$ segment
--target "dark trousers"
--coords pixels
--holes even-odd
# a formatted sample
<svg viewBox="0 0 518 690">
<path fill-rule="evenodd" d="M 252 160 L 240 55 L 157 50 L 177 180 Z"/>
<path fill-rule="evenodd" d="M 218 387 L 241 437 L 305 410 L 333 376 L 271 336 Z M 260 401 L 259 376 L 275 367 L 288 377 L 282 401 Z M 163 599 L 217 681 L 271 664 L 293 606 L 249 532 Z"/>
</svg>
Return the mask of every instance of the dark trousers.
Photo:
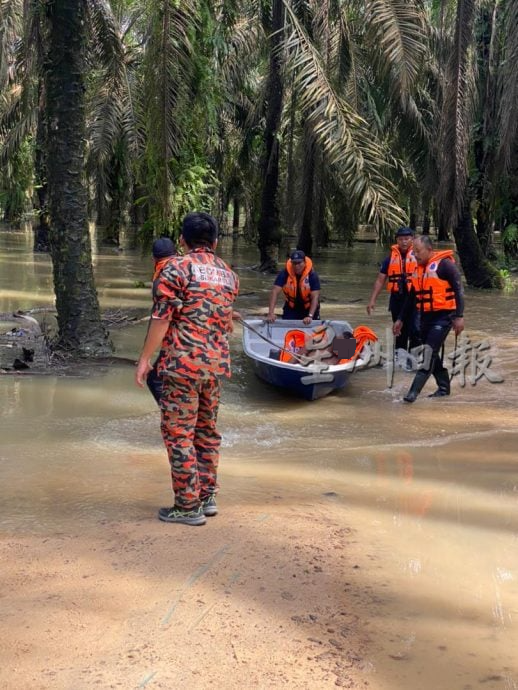
<svg viewBox="0 0 518 690">
<path fill-rule="evenodd" d="M 416 373 L 410 389 L 404 398 L 406 402 L 413 403 L 418 396 L 431 375 L 435 378 L 438 388 L 431 397 L 442 397 L 450 394 L 450 379 L 448 370 L 444 367 L 441 355 L 441 348 L 452 326 L 451 313 L 443 311 L 423 314 L 420 315 L 420 333 L 424 350 L 423 362 Z"/>
<path fill-rule="evenodd" d="M 162 378 L 158 374 L 157 369 L 158 359 L 154 364 L 152 368 L 147 377 L 146 382 L 149 390 L 153 396 L 158 405 L 160 405 L 160 400 L 162 393 L 163 385 Z"/>
<path fill-rule="evenodd" d="M 426 314 L 421 316 L 420 323 L 420 331 L 422 343 L 428 351 L 428 354 L 425 350 L 425 360 L 423 370 L 428 376 L 433 375 L 439 386 L 449 375 L 447 369 L 444 367 L 441 355 L 441 349 L 452 327 L 452 322 L 450 312 L 439 313 L 433 314 Z"/>
<path fill-rule="evenodd" d="M 394 345 L 395 349 L 403 349 L 409 351 L 421 343 L 418 330 L 416 309 L 412 309 L 408 315 L 404 318 L 400 335 L 396 336 Z M 393 323 L 397 320 L 400 315 L 406 296 L 402 296 L 395 294 L 391 294 L 389 304 L 389 310 L 391 313 Z"/>
</svg>

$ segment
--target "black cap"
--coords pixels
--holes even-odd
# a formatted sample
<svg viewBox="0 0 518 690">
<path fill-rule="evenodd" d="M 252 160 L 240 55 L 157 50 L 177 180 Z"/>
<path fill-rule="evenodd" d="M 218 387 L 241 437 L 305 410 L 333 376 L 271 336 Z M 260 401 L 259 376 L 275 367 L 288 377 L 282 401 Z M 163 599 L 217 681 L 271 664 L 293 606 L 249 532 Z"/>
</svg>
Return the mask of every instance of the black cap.
<svg viewBox="0 0 518 690">
<path fill-rule="evenodd" d="M 406 236 L 413 236 L 414 232 L 411 228 L 407 227 L 401 227 L 396 231 L 395 235 L 396 239 L 397 237 Z"/>
<path fill-rule="evenodd" d="M 304 261 L 306 257 L 304 252 L 300 250 L 296 250 L 290 253 L 290 260 L 293 262 L 300 262 Z"/>
<path fill-rule="evenodd" d="M 162 237 L 154 241 L 152 247 L 152 252 L 154 259 L 160 259 L 175 255 L 176 253 L 176 247 L 174 243 L 171 239 L 166 237 Z"/>
</svg>

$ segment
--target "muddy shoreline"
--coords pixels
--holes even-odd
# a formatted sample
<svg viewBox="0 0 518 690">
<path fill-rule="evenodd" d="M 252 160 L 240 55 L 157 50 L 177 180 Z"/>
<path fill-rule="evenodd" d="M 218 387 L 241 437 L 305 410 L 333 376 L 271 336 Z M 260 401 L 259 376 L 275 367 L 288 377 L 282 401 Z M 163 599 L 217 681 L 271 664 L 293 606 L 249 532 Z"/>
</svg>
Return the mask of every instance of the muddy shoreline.
<svg viewBox="0 0 518 690">
<path fill-rule="evenodd" d="M 10 634 L 4 641 L 4 659 L 0 672 L 0 685 L 7 690 L 31 686 L 32 690 L 147 687 L 168 690 L 181 687 L 197 690 L 208 686 L 226 688 L 377 688 L 366 676 L 364 651 L 370 636 L 362 620 L 362 609 L 373 604 L 371 595 L 361 585 L 361 569 L 372 566 L 372 557 L 362 551 L 355 532 L 330 515 L 329 499 L 323 496 L 320 505 L 294 507 L 302 497 L 272 495 L 262 506 L 247 506 L 227 497 L 221 499 L 222 512 L 201 528 L 162 524 L 151 514 L 127 522 L 96 521 L 66 533 L 39 535 L 2 535 L 0 550 L 4 572 L 3 621 Z"/>
</svg>

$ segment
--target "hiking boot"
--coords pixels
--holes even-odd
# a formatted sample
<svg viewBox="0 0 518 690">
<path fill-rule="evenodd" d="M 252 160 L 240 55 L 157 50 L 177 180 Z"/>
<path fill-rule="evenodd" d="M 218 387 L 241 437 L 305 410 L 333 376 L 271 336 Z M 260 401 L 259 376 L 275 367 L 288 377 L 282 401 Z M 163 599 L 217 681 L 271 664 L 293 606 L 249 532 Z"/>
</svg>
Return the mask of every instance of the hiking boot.
<svg viewBox="0 0 518 690">
<path fill-rule="evenodd" d="M 202 506 L 191 510 L 185 510 L 174 506 L 170 508 L 160 508 L 158 512 L 158 519 L 165 522 L 183 524 L 196 526 L 199 525 L 204 525 L 206 522 L 206 518 L 204 514 Z"/>
<path fill-rule="evenodd" d="M 216 503 L 216 499 L 214 494 L 211 494 L 204 499 L 202 499 L 202 509 L 205 516 L 209 517 L 214 516 L 218 513 L 218 509 Z"/>
</svg>

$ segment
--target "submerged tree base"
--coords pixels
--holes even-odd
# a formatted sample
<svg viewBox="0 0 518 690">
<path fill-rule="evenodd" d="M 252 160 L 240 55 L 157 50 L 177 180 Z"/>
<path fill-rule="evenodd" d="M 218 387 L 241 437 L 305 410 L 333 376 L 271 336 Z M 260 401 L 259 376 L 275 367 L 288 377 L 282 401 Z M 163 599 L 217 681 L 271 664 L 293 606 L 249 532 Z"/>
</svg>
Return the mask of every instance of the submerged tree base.
<svg viewBox="0 0 518 690">
<path fill-rule="evenodd" d="M 41 324 L 33 315 L 38 313 L 55 316 L 55 310 L 51 307 L 0 314 L 0 374 L 19 375 L 43 374 L 64 375 L 84 375 L 84 366 L 90 370 L 92 366 L 101 365 L 123 364 L 134 366 L 136 360 L 113 356 L 113 343 L 109 340 L 103 342 L 92 340 L 90 344 L 80 349 L 76 347 L 71 348 L 52 338 L 51 327 L 43 320 Z M 124 312 L 120 310 L 109 310 L 102 315 L 102 324 L 108 331 L 139 323 L 147 318 L 141 310 L 130 310 Z"/>
<path fill-rule="evenodd" d="M 278 272 L 277 263 L 273 258 L 269 257 L 259 265 L 252 267 L 256 270 L 263 273 L 271 273 L 273 274 Z"/>
</svg>

